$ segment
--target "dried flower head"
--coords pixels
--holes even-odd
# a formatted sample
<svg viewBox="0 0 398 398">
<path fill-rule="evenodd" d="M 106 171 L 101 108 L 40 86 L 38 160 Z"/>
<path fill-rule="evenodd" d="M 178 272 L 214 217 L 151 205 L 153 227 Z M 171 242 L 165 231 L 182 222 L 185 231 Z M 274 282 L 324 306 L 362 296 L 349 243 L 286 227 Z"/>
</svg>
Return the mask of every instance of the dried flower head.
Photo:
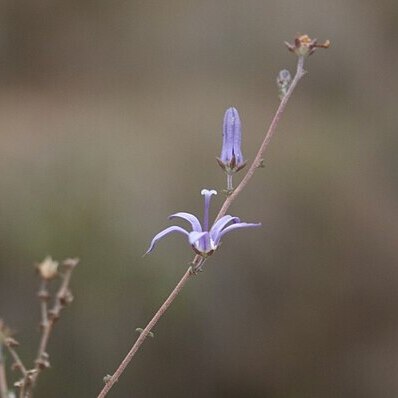
<svg viewBox="0 0 398 398">
<path fill-rule="evenodd" d="M 54 278 L 58 275 L 58 268 L 59 264 L 58 262 L 53 260 L 51 256 L 47 256 L 42 262 L 37 265 L 37 269 L 41 277 L 46 280 L 50 280 Z"/>
<path fill-rule="evenodd" d="M 326 49 L 330 47 L 330 41 L 326 40 L 323 44 L 318 44 L 316 39 L 312 39 L 307 35 L 301 35 L 296 37 L 293 44 L 286 42 L 285 43 L 289 50 L 299 56 L 308 56 L 314 53 L 317 48 L 324 48 Z"/>
</svg>

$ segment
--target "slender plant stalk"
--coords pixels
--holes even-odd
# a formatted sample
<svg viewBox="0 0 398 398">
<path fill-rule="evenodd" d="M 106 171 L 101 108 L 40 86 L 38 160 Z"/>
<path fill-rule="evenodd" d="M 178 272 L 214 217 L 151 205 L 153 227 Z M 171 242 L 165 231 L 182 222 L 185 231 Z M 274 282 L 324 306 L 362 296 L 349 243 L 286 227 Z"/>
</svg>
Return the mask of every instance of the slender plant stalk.
<svg viewBox="0 0 398 398">
<path fill-rule="evenodd" d="M 3 398 L 7 398 L 8 390 L 6 375 L 5 370 L 4 362 L 0 362 L 0 397 Z"/>
<path fill-rule="evenodd" d="M 10 354 L 13 358 L 15 365 L 20 371 L 24 377 L 27 377 L 28 376 L 28 372 L 21 359 L 16 351 L 12 346 L 7 344 L 7 347 Z"/>
<path fill-rule="evenodd" d="M 3 351 L 3 347 L 1 343 L 0 344 L 0 398 L 7 398 L 8 392 L 8 388 L 6 375 L 5 366 L 5 361 Z"/>
<path fill-rule="evenodd" d="M 149 333 L 169 307 L 177 296 L 188 280 L 192 274 L 190 269 L 188 269 L 183 276 L 169 296 L 159 309 L 151 320 L 143 330 L 138 338 L 132 347 L 115 372 L 107 381 L 103 389 L 98 396 L 98 398 L 102 398 L 106 396 L 109 391 L 112 387 L 118 380 L 120 376 L 128 365 L 131 360 L 135 354 L 147 337 Z"/>
<path fill-rule="evenodd" d="M 54 326 L 60 316 L 61 311 L 72 299 L 70 295 L 69 287 L 73 271 L 79 260 L 72 259 L 64 260 L 65 271 L 63 275 L 63 279 L 56 296 L 53 307 L 49 312 L 47 300 L 49 296 L 47 289 L 47 281 L 43 279 L 39 293 L 39 296 L 41 300 L 41 326 L 42 332 L 34 367 L 30 381 L 30 383 L 26 383 L 26 390 L 24 398 L 31 398 L 33 395 L 33 391 L 40 373 L 46 368 L 50 366 L 49 364 L 47 350 L 48 342 Z"/>
<path fill-rule="evenodd" d="M 287 92 L 282 99 L 269 127 L 264 139 L 256 156 L 243 179 L 234 191 L 227 198 L 223 204 L 216 218 L 216 220 L 222 217 L 239 194 L 245 187 L 252 177 L 256 170 L 262 163 L 262 158 L 269 144 L 271 139 L 275 132 L 279 121 L 294 90 L 300 79 L 305 75 L 304 66 L 304 56 L 299 56 L 298 60 L 296 73 Z M 169 296 L 143 330 L 138 338 L 113 375 L 106 378 L 105 384 L 97 398 L 104 398 L 118 380 L 130 362 L 153 328 L 178 295 L 190 277 L 195 275 L 194 269 L 202 264 L 201 256 L 196 255 L 192 263 L 194 265 L 188 269 Z"/>
<path fill-rule="evenodd" d="M 42 280 L 41 289 L 40 287 L 39 295 L 40 293 L 44 296 L 40 298 L 41 318 L 41 323 L 42 333 L 39 345 L 37 356 L 36 358 L 41 358 L 43 354 L 46 350 L 46 348 L 48 341 L 50 329 L 50 323 L 48 317 L 48 302 L 49 294 L 47 289 L 48 287 L 48 280 Z M 65 278 L 64 281 L 65 283 Z"/>
<path fill-rule="evenodd" d="M 254 160 L 243 178 L 239 184 L 227 198 L 223 204 L 215 220 L 217 220 L 226 214 L 227 210 L 235 199 L 246 186 L 252 177 L 258 167 L 261 167 L 263 156 L 276 130 L 278 123 L 295 88 L 301 78 L 305 75 L 304 66 L 304 57 L 300 56 L 298 59 L 297 69 L 294 77 L 288 90 L 282 99 L 278 108 L 271 122 L 270 126 Z"/>
<path fill-rule="evenodd" d="M 29 382 L 30 384 L 29 373 L 29 372 L 23 363 L 21 359 L 15 349 L 12 342 L 8 342 L 8 344 L 6 340 L 6 346 L 8 350 L 14 361 L 14 365 L 13 366 L 19 370 L 22 374 L 23 378 L 19 381 L 20 385 L 19 398 L 26 398 L 26 387 Z"/>
<path fill-rule="evenodd" d="M 23 377 L 13 385 L 19 388 L 18 398 L 32 398 L 34 388 L 38 378 L 42 371 L 50 366 L 47 350 L 48 342 L 55 323 L 59 319 L 62 309 L 72 302 L 73 298 L 69 288 L 72 272 L 79 263 L 78 259 L 69 258 L 63 261 L 63 266 L 62 281 L 55 296 L 52 308 L 49 311 L 48 302 L 51 297 L 48 287 L 50 281 L 55 277 L 59 275 L 58 270 L 58 262 L 54 262 L 49 255 L 43 262 L 37 265 L 37 269 L 41 279 L 41 284 L 37 295 L 40 301 L 41 319 L 41 337 L 39 343 L 37 355 L 32 368 L 27 368 L 19 356 L 15 348 L 19 345 L 18 341 L 13 338 L 11 332 L 0 318 L 0 398 L 8 398 L 9 393 L 7 385 L 3 347 L 7 348 L 14 362 L 11 369 L 17 369 Z"/>
<path fill-rule="evenodd" d="M 8 338 L 8 343 L 6 338 L 6 346 L 8 350 L 14 361 L 14 365 L 13 366 L 19 370 L 22 374 L 23 378 L 18 382 L 22 385 L 20 385 L 19 398 L 25 398 L 26 390 L 26 385 L 29 381 L 29 373 L 18 354 L 14 348 L 14 341 L 12 338 Z"/>
</svg>

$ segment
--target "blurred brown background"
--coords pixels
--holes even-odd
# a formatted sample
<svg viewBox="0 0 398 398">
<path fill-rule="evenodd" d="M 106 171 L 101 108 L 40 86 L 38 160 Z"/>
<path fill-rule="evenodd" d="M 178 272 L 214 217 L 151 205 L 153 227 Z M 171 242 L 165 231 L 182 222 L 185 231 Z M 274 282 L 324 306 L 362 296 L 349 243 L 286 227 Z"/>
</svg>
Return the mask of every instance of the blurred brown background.
<svg viewBox="0 0 398 398">
<path fill-rule="evenodd" d="M 264 228 L 231 234 L 207 265 L 206 271 L 191 281 L 155 331 L 155 340 L 148 340 L 109 397 L 207 397 L 211 398 L 398 397 L 398 253 L 397 66 L 398 3 L 394 0 L 314 1 L 247 0 L 243 1 L 3 0 L 0 4 L 0 314 L 18 333 L 23 358 L 31 359 L 37 348 L 39 308 L 35 295 L 38 283 L 32 264 L 50 254 L 60 260 L 71 255 L 82 258 L 72 284 L 76 302 L 66 310 L 50 341 L 52 368 L 41 377 L 37 397 L 96 397 L 104 375 L 113 371 L 136 337 L 135 328 L 144 326 L 184 272 L 192 254 L 182 236 L 165 238 L 151 256 L 141 257 L 153 235 L 170 224 L 166 216 L 180 210 L 202 214 L 201 188 L 223 189 L 226 179 L 214 160 L 220 151 L 222 118 L 226 107 L 237 106 L 244 126 L 243 154 L 252 160 L 278 103 L 275 76 L 281 68 L 295 69 L 295 58 L 282 44 L 300 32 L 333 42 L 330 51 L 319 51 L 305 64 L 309 73 L 296 90 L 266 156 L 264 169 L 259 171 L 230 211 L 244 220 L 262 222 Z M 220 194 L 213 203 L 213 215 L 222 202 Z"/>
</svg>

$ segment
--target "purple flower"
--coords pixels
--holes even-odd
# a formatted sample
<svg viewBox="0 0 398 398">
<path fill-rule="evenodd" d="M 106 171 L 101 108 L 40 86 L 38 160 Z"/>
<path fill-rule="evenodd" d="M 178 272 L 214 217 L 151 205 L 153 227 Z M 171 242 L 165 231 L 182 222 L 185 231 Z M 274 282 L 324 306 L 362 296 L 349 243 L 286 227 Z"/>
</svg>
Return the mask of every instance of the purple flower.
<svg viewBox="0 0 398 398">
<path fill-rule="evenodd" d="M 217 158 L 219 164 L 227 174 L 231 174 L 240 170 L 244 167 L 246 163 L 243 159 L 241 148 L 241 121 L 237 109 L 231 106 L 225 113 L 223 127 L 223 143 L 220 158 Z"/>
<path fill-rule="evenodd" d="M 158 241 L 167 235 L 171 233 L 177 232 L 187 236 L 189 242 L 195 252 L 203 257 L 210 256 L 216 250 L 220 243 L 221 238 L 227 233 L 236 229 L 251 227 L 257 227 L 261 225 L 260 223 L 248 223 L 240 222 L 240 218 L 226 215 L 217 220 L 209 230 L 209 209 L 211 196 L 218 193 L 214 190 L 203 189 L 200 193 L 204 196 L 205 204 L 204 209 L 203 228 L 197 217 L 189 213 L 183 212 L 179 212 L 169 216 L 169 219 L 180 218 L 188 221 L 191 225 L 193 231 L 189 232 L 178 226 L 172 226 L 167 228 L 160 232 L 153 238 L 148 250 L 145 254 L 151 253 Z"/>
</svg>

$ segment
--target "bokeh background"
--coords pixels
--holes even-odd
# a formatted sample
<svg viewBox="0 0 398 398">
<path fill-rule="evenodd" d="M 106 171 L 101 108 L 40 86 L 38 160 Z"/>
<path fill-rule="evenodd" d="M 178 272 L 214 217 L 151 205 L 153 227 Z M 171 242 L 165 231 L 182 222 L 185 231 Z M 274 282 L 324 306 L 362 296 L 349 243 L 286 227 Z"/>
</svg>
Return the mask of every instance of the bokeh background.
<svg viewBox="0 0 398 398">
<path fill-rule="evenodd" d="M 299 398 L 304 397 L 398 397 L 398 255 L 397 64 L 398 3 L 394 0 L 313 1 L 248 0 L 242 1 L 2 0 L 0 10 L 0 315 L 17 333 L 21 354 L 28 363 L 37 351 L 39 306 L 35 297 L 38 281 L 32 264 L 50 254 L 57 259 L 76 256 L 82 260 L 72 283 L 75 301 L 64 313 L 50 341 L 51 369 L 41 376 L 37 397 L 96 397 L 106 373 L 112 373 L 135 339 L 137 327 L 143 327 L 185 271 L 193 255 L 181 235 L 162 241 L 152 256 L 141 257 L 153 235 L 170 224 L 166 216 L 180 210 L 202 214 L 201 188 L 224 189 L 226 179 L 214 160 L 220 151 L 222 118 L 226 107 L 237 106 L 244 126 L 243 154 L 251 161 L 278 104 L 275 77 L 281 68 L 295 69 L 295 58 L 282 44 L 300 32 L 333 42 L 330 51 L 319 50 L 305 65 L 309 73 L 298 86 L 265 158 L 265 163 L 230 210 L 244 220 L 264 223 L 262 229 L 238 232 L 225 238 L 223 247 L 207 262 L 206 271 L 190 282 L 155 330 L 155 339 L 147 341 L 109 397 Z M 222 194 L 213 203 L 213 216 L 222 202 Z"/>
</svg>

